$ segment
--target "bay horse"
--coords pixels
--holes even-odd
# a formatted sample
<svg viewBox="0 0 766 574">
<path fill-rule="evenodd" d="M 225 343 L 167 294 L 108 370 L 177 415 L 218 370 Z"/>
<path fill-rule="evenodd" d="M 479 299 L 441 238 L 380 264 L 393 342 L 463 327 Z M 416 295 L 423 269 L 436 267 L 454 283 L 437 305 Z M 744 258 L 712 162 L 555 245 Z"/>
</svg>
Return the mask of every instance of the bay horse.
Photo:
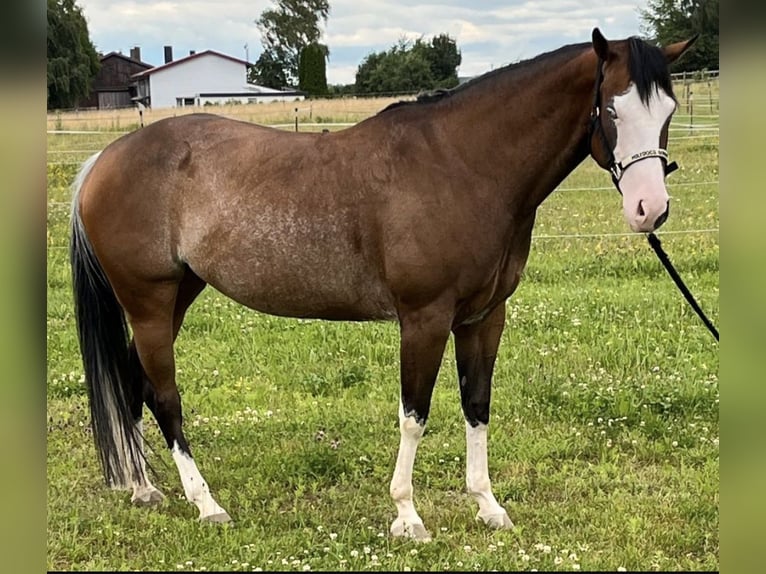
<svg viewBox="0 0 766 574">
<path fill-rule="evenodd" d="M 208 284 L 240 304 L 260 312 L 289 317 L 355 321 L 398 320 L 400 331 L 400 443 L 389 491 L 397 510 L 390 534 L 424 540 L 431 538 L 413 504 L 412 472 L 418 445 L 424 432 L 436 377 L 450 332 L 454 335 L 458 381 L 466 432 L 466 487 L 478 504 L 478 518 L 492 528 L 511 528 L 513 523 L 492 492 L 486 459 L 492 373 L 505 320 L 505 302 L 517 287 L 528 257 L 537 206 L 589 155 L 610 172 L 622 198 L 624 216 L 633 232 L 652 232 L 668 215 L 669 199 L 665 185 L 668 125 L 677 105 L 668 68 L 697 38 L 659 48 L 635 37 L 609 42 L 596 27 L 590 42 L 567 46 L 485 74 L 453 90 L 393 105 L 348 129 L 331 133 L 292 133 L 202 113 L 161 120 L 122 137 L 85 162 L 74 183 L 70 250 L 77 325 L 96 448 L 107 484 L 131 490 L 134 504 L 158 504 L 164 497 L 148 478 L 142 434 L 143 404 L 153 413 L 176 463 L 187 499 L 197 505 L 201 521 L 230 521 L 199 471 L 183 432 L 181 401 L 175 379 L 174 344 L 189 306 Z"/>
</svg>

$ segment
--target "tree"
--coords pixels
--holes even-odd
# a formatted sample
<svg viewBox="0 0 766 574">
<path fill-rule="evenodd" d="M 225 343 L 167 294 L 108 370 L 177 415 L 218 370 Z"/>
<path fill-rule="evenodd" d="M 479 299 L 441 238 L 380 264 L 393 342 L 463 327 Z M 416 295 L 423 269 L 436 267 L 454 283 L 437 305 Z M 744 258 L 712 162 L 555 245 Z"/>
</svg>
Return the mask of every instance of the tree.
<svg viewBox="0 0 766 574">
<path fill-rule="evenodd" d="M 444 34 L 433 38 L 429 43 L 419 39 L 413 42 L 402 39 L 386 52 L 369 54 L 358 67 L 356 77 L 356 88 L 359 93 L 391 92 L 400 93 L 453 87 L 458 84 L 457 69 L 461 61 L 461 56 L 455 41 Z"/>
<path fill-rule="evenodd" d="M 278 61 L 273 53 L 269 51 L 263 51 L 258 59 L 248 72 L 248 81 L 263 86 L 280 89 L 288 85 L 288 83 L 282 63 Z"/>
<path fill-rule="evenodd" d="M 324 46 L 315 43 L 307 46 L 301 51 L 299 67 L 299 89 L 304 91 L 314 96 L 327 94 L 328 90 L 326 76 L 326 51 Z"/>
<path fill-rule="evenodd" d="M 297 84 L 299 73 L 299 63 L 301 51 L 307 46 L 319 43 L 322 33 L 319 27 L 320 21 L 326 23 L 329 13 L 329 0 L 274 0 L 276 7 L 264 11 L 256 22 L 262 36 L 262 42 L 265 51 L 270 53 L 272 61 L 280 63 L 288 83 L 292 85 Z M 326 45 L 324 49 L 326 59 L 330 55 Z"/>
<path fill-rule="evenodd" d="M 451 38 L 448 34 L 442 34 L 432 38 L 431 42 L 427 44 L 420 41 L 416 42 L 414 49 L 422 49 L 426 60 L 428 61 L 434 81 L 435 87 L 448 88 L 458 85 L 457 69 L 461 63 L 462 57 L 455 40 Z"/>
<path fill-rule="evenodd" d="M 673 71 L 690 71 L 719 69 L 719 0 L 648 0 L 647 9 L 639 11 L 643 24 L 643 30 L 647 36 L 658 44 L 663 45 L 688 39 L 699 33 L 695 46 L 672 66 Z"/>
<path fill-rule="evenodd" d="M 98 71 L 100 66 L 98 55 L 90 39 L 87 24 L 80 7 L 76 6 L 76 0 L 47 0 L 47 109 L 76 107 L 80 99 L 89 95 L 91 83 Z"/>
</svg>

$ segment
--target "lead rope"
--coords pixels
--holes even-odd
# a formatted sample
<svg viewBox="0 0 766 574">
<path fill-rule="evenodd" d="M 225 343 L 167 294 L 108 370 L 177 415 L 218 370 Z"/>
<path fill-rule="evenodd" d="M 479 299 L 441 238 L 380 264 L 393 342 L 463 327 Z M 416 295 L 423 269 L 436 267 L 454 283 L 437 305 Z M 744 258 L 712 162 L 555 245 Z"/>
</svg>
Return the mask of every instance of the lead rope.
<svg viewBox="0 0 766 574">
<path fill-rule="evenodd" d="M 705 314 L 700 307 L 676 271 L 662 247 L 659 238 L 652 232 L 646 235 L 649 243 L 666 269 L 673 280 L 688 302 L 698 315 L 716 340 L 719 341 L 719 332 Z"/>
</svg>

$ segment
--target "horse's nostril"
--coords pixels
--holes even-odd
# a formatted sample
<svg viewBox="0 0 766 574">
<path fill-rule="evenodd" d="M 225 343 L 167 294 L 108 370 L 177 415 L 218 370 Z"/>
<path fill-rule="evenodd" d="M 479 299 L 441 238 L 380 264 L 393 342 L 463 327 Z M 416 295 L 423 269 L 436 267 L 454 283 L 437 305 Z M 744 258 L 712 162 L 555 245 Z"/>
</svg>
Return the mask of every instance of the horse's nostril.
<svg viewBox="0 0 766 574">
<path fill-rule="evenodd" d="M 638 215 L 640 216 L 644 216 L 645 214 L 645 212 L 643 208 L 643 202 L 641 201 L 639 201 L 638 208 Z"/>
</svg>

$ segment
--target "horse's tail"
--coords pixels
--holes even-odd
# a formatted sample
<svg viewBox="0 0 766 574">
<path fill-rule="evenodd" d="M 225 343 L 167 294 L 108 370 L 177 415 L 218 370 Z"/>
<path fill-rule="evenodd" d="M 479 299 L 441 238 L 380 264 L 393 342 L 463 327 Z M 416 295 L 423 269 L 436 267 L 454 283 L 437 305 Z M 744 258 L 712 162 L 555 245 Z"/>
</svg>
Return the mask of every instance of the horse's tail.
<svg viewBox="0 0 766 574">
<path fill-rule="evenodd" d="M 95 154 L 84 163 L 73 185 L 70 252 L 75 315 L 89 401 L 92 430 L 97 452 L 107 484 L 113 487 L 127 487 L 131 480 L 142 475 L 142 457 L 141 438 L 136 429 L 130 407 L 133 391 L 132 379 L 135 375 L 129 352 L 129 335 L 124 313 L 86 234 L 80 215 L 79 203 L 80 191 L 99 154 Z"/>
</svg>

